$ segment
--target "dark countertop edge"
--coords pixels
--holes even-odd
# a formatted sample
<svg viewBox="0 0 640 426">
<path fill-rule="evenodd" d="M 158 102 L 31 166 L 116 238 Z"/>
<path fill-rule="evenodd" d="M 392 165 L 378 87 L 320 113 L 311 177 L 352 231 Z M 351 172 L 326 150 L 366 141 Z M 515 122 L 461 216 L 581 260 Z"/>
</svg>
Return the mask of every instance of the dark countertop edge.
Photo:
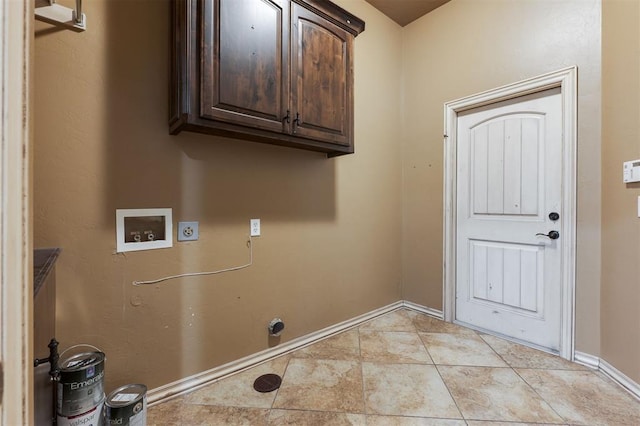
<svg viewBox="0 0 640 426">
<path fill-rule="evenodd" d="M 34 249 L 33 261 L 34 275 L 34 298 L 54 267 L 57 259 L 62 250 L 61 248 L 40 248 L 38 249 Z"/>
</svg>

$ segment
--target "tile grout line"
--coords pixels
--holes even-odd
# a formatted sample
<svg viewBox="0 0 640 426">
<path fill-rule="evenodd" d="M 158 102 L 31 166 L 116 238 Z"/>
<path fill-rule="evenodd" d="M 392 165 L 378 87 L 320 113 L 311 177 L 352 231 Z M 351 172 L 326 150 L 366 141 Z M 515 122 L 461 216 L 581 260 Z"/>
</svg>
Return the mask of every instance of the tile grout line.
<svg viewBox="0 0 640 426">
<path fill-rule="evenodd" d="M 355 329 L 358 336 L 358 360 L 360 367 L 361 376 L 362 382 L 362 386 L 361 388 L 363 405 L 362 408 L 363 413 L 365 422 L 365 426 L 368 423 L 367 418 L 368 413 L 367 413 L 366 388 L 363 360 L 362 351 L 361 336 L 360 331 L 361 325 Z"/>
<path fill-rule="evenodd" d="M 451 398 L 455 405 L 460 415 L 462 420 L 468 425 L 467 420 L 461 410 L 449 387 L 439 371 L 438 366 L 432 356 L 430 352 L 426 343 L 422 339 L 420 335 L 420 331 L 416 325 L 414 320 L 412 317 L 412 323 L 416 330 L 416 334 L 419 340 L 422 344 L 430 359 L 432 364 Z"/>
<path fill-rule="evenodd" d="M 468 420 L 462 411 L 451 391 L 440 371 L 438 365 L 434 364 L 435 369 L 451 398 L 459 412 L 462 420 L 466 422 L 468 425 Z"/>
<path fill-rule="evenodd" d="M 284 384 L 285 377 L 289 366 L 289 364 L 293 358 L 293 357 L 292 353 L 288 358 L 281 378 L 281 382 L 279 387 L 275 390 L 276 393 L 269 407 L 267 417 L 267 424 L 269 424 L 271 420 L 271 416 L 274 409 L 274 406 L 277 398 L 279 394 L 281 388 Z"/>
<path fill-rule="evenodd" d="M 484 339 L 482 334 L 474 329 L 474 336 L 476 336 L 496 355 L 503 361 L 505 365 L 504 367 L 492 366 L 468 365 L 455 365 L 441 364 L 442 366 L 451 367 L 486 368 L 499 369 L 509 369 L 521 379 L 554 413 L 565 422 L 566 419 L 557 412 L 546 399 L 541 396 L 516 370 L 491 344 Z M 442 379 L 446 387 L 446 382 L 443 377 Z M 454 397 L 454 402 L 457 404 Z M 478 420 L 476 419 L 468 419 L 471 420 Z M 467 421 L 466 417 L 464 421 Z"/>
<path fill-rule="evenodd" d="M 431 361 L 432 365 L 436 365 L 432 355 L 431 354 L 426 344 L 420 335 L 420 331 L 417 330 L 417 325 L 416 327 L 416 335 L 417 335 L 419 340 L 423 346 L 428 356 Z"/>
<path fill-rule="evenodd" d="M 558 417 L 562 419 L 564 423 L 570 422 L 556 410 L 549 401 L 545 398 L 523 377 L 519 373 L 513 365 L 504 357 L 483 337 L 483 333 L 476 332 L 479 337 L 491 348 L 520 379 L 553 411 Z M 553 370 L 555 369 L 535 368 L 526 368 L 517 367 L 522 369 L 541 370 L 546 371 Z M 558 369 L 561 370 L 565 369 Z"/>
<path fill-rule="evenodd" d="M 561 415 L 547 400 L 547 399 L 542 396 L 525 378 L 521 376 L 515 368 L 511 367 L 514 372 L 532 391 L 546 404 L 563 422 L 563 424 L 569 424 L 570 420 Z M 546 371 L 546 369 L 531 369 L 534 370 L 541 370 Z M 527 368 L 521 368 L 524 370 Z"/>
</svg>

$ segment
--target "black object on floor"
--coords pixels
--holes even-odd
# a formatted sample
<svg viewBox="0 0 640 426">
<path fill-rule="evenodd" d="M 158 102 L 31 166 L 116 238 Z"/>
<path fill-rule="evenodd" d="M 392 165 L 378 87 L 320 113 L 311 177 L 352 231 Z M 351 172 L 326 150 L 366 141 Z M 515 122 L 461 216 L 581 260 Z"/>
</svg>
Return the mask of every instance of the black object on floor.
<svg viewBox="0 0 640 426">
<path fill-rule="evenodd" d="M 256 379 L 254 382 L 254 389 L 259 392 L 264 393 L 271 392 L 279 388 L 282 381 L 281 377 L 276 374 L 264 374 Z"/>
</svg>

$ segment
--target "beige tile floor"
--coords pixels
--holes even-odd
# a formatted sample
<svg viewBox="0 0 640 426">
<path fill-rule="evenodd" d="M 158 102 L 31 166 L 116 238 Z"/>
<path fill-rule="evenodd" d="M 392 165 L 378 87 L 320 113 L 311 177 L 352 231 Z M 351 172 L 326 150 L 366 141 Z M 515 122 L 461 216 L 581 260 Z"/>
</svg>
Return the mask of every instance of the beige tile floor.
<svg viewBox="0 0 640 426">
<path fill-rule="evenodd" d="M 151 407 L 148 412 L 148 425 L 395 425 L 404 426 L 557 425 L 595 425 L 640 426 L 640 402 L 602 374 L 554 356 L 465 328 L 443 322 L 413 311 L 401 309 L 377 318 L 362 325 L 174 399 Z M 253 381 L 264 373 L 275 373 L 284 377 L 280 389 L 270 393 L 259 393 L 253 389 Z"/>
</svg>

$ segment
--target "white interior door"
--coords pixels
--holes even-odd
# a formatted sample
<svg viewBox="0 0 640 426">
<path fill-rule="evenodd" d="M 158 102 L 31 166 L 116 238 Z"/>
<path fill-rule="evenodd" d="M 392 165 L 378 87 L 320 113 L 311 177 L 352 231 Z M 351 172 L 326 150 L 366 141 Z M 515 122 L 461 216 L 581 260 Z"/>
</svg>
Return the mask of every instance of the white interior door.
<svg viewBox="0 0 640 426">
<path fill-rule="evenodd" d="M 563 235 L 562 186 L 562 100 L 560 87 L 459 113 L 457 123 L 456 249 L 456 321 L 507 336 L 557 352 L 560 348 L 562 329 L 562 253 Z"/>
</svg>

